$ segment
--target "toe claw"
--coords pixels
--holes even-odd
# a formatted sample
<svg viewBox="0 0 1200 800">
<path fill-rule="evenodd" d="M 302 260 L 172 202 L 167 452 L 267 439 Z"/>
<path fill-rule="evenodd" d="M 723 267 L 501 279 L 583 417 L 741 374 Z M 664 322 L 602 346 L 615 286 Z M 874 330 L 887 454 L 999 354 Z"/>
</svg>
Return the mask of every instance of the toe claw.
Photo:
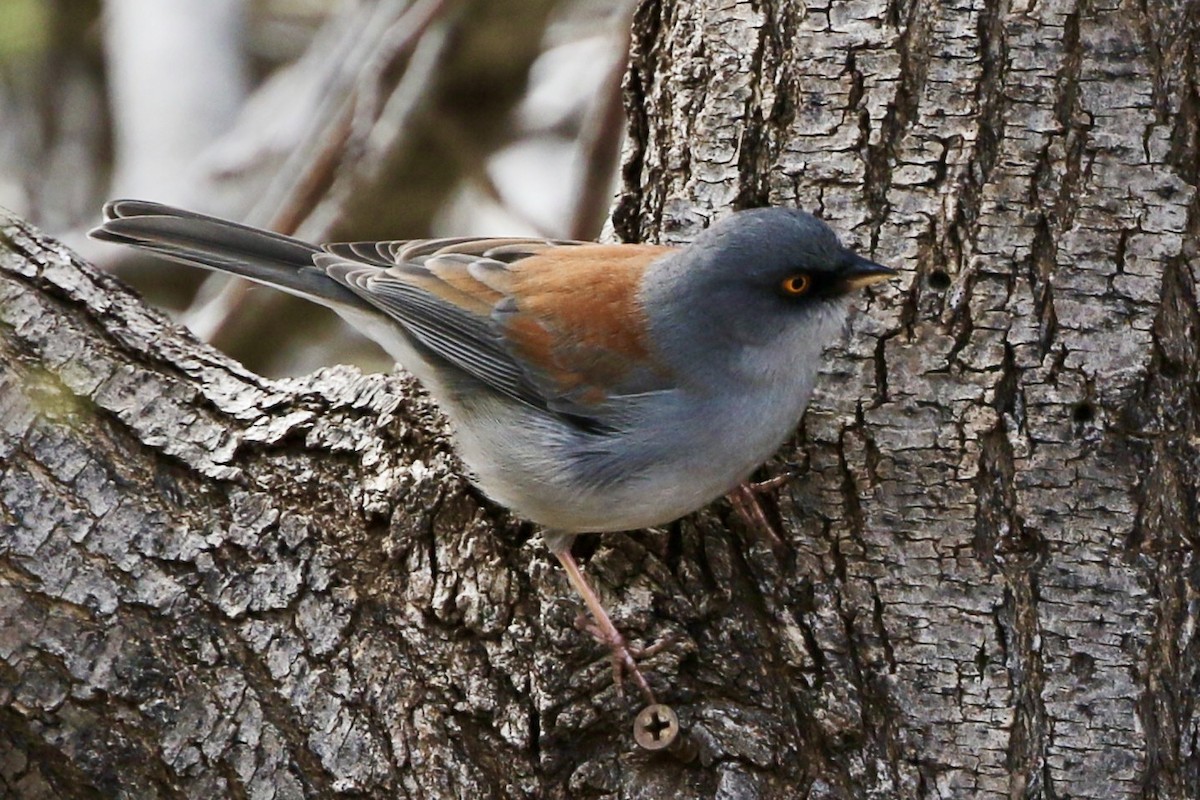
<svg viewBox="0 0 1200 800">
<path fill-rule="evenodd" d="M 740 484 L 728 496 L 731 503 L 746 524 L 763 535 L 777 555 L 787 550 L 787 546 L 779 532 L 767 517 L 758 496 L 786 483 L 791 475 L 784 474 L 761 482 Z"/>
</svg>

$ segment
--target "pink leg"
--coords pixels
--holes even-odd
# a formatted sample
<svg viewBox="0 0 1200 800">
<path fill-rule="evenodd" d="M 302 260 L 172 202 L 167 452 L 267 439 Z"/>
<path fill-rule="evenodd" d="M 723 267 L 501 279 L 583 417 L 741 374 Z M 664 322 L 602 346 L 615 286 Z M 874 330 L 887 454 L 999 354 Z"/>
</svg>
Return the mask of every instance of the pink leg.
<svg viewBox="0 0 1200 800">
<path fill-rule="evenodd" d="M 778 488 L 794 477 L 790 472 L 759 482 L 745 482 L 736 487 L 728 496 L 733 507 L 750 527 L 763 533 L 775 551 L 786 550 L 787 546 L 766 515 L 759 499 L 760 495 Z"/>
<path fill-rule="evenodd" d="M 613 659 L 614 673 L 618 694 L 621 690 L 623 672 L 631 675 L 648 703 L 652 705 L 657 702 L 647 682 L 638 669 L 634 656 L 621 634 L 612 622 L 597 596 L 584 577 L 568 547 L 552 547 L 552 550 L 564 568 L 572 585 L 585 602 L 595 622 L 595 632 L 598 638 L 609 647 Z"/>
</svg>

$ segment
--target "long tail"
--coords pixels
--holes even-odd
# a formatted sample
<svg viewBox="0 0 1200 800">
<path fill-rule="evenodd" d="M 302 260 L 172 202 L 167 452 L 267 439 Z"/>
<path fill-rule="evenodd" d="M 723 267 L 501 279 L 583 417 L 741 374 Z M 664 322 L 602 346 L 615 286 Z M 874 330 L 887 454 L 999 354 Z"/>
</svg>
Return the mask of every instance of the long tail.
<svg viewBox="0 0 1200 800">
<path fill-rule="evenodd" d="M 104 206 L 105 223 L 89 232 L 94 239 L 137 247 L 180 262 L 237 275 L 331 307 L 362 308 L 365 304 L 360 298 L 313 263 L 313 256 L 324 251 L 317 246 L 279 234 L 157 203 L 135 200 L 113 200 Z"/>
</svg>

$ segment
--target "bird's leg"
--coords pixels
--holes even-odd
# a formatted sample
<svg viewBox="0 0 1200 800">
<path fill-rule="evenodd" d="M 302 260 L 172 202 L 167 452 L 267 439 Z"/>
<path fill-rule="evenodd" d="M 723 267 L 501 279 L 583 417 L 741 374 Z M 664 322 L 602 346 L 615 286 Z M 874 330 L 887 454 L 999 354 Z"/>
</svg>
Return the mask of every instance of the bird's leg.
<svg viewBox="0 0 1200 800">
<path fill-rule="evenodd" d="M 762 481 L 748 481 L 741 486 L 752 492 L 758 494 L 772 491 L 784 485 L 788 482 L 796 477 L 795 473 L 788 471 Z"/>
<path fill-rule="evenodd" d="M 738 485 L 728 496 L 731 504 L 749 527 L 762 533 L 775 551 L 786 550 L 786 544 L 765 513 L 759 497 L 785 484 L 795 476 L 790 471 L 766 480 L 757 482 L 748 481 Z"/>
<path fill-rule="evenodd" d="M 648 704 L 654 705 L 657 701 L 647 682 L 640 672 L 633 653 L 622 635 L 614 625 L 597 596 L 584 577 L 568 546 L 552 547 L 550 547 L 565 570 L 572 585 L 587 605 L 595 624 L 591 629 L 596 638 L 610 648 L 618 694 L 622 693 L 622 679 L 624 674 L 629 674 L 638 686 Z"/>
</svg>

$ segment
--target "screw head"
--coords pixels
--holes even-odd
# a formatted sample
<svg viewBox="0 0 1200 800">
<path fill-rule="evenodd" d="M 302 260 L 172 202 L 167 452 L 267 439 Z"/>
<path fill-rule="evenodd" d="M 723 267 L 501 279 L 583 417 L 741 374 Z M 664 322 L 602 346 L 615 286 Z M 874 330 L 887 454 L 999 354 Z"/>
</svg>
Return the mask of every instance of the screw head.
<svg viewBox="0 0 1200 800">
<path fill-rule="evenodd" d="M 642 709 L 634 720 L 634 738 L 638 745 L 646 750 L 653 751 L 662 750 L 675 742 L 680 732 L 678 717 L 671 707 L 663 704 L 652 704 Z"/>
</svg>

